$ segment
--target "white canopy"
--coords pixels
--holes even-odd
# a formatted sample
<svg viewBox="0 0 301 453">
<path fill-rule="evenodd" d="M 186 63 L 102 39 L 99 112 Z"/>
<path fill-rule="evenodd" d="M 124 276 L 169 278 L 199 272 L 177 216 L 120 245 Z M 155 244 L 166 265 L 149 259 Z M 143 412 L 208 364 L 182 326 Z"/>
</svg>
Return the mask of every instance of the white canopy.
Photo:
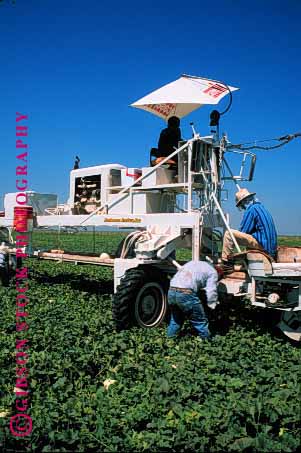
<svg viewBox="0 0 301 453">
<path fill-rule="evenodd" d="M 217 104 L 226 94 L 239 89 L 234 87 L 228 86 L 221 82 L 194 76 L 182 75 L 180 78 L 156 90 L 130 105 L 130 106 L 145 110 L 156 115 L 165 120 L 174 115 L 180 118 L 185 116 L 200 107 L 207 104 Z"/>
</svg>

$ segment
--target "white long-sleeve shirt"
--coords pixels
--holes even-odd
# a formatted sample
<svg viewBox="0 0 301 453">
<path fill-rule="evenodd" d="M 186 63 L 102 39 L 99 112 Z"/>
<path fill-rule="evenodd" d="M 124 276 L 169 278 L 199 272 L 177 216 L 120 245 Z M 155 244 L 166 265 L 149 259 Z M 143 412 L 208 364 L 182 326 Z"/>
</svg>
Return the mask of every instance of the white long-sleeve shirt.
<svg viewBox="0 0 301 453">
<path fill-rule="evenodd" d="M 204 289 L 206 293 L 207 297 L 207 303 L 210 308 L 215 308 L 218 302 L 217 285 L 218 279 L 218 275 L 216 270 L 211 265 L 204 261 L 191 261 L 182 266 L 182 267 L 173 277 L 170 282 L 170 286 L 179 288 L 190 289 L 197 293 L 200 289 Z"/>
</svg>

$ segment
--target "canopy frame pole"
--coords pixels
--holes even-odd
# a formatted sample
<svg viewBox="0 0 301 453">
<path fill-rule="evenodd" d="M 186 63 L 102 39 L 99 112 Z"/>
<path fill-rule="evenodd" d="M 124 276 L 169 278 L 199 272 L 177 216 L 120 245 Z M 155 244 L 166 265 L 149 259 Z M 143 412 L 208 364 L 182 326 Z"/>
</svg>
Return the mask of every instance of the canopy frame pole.
<svg viewBox="0 0 301 453">
<path fill-rule="evenodd" d="M 192 144 L 190 143 L 188 147 L 188 166 L 187 170 L 188 176 L 188 204 L 187 209 L 190 214 L 192 210 L 192 179 L 193 177 L 191 171 L 190 172 L 191 168 L 192 148 Z"/>
</svg>

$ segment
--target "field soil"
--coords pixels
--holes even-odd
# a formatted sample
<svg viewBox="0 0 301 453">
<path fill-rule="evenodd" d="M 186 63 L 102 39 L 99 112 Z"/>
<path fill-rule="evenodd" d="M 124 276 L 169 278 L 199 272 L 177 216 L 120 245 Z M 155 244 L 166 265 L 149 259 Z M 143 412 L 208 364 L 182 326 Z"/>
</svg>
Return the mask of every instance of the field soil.
<svg viewBox="0 0 301 453">
<path fill-rule="evenodd" d="M 166 339 L 166 324 L 154 329 L 133 328 L 119 333 L 115 332 L 112 317 L 113 269 L 88 265 L 82 266 L 29 259 L 26 264 L 30 271 L 28 317 L 30 327 L 26 335 L 30 342 L 29 351 L 30 414 L 33 420 L 33 431 L 29 439 L 15 438 L 9 432 L 9 418 L 15 411 L 15 307 L 16 294 L 13 280 L 9 287 L 0 287 L 0 302 L 2 318 L 0 332 L 0 451 L 17 451 L 62 452 L 66 451 L 133 452 L 191 451 L 204 452 L 244 451 L 249 452 L 295 452 L 300 446 L 300 349 L 275 329 L 279 313 L 254 308 L 245 303 L 227 303 L 220 308 L 219 315 L 210 312 L 210 326 L 217 339 L 210 343 L 200 342 L 187 324 L 178 340 Z M 116 233 L 97 234 L 96 241 L 91 237 L 88 247 L 82 235 L 66 234 L 64 240 L 55 233 L 56 241 L 53 247 L 85 252 L 90 245 L 95 253 L 114 253 L 123 235 Z M 281 237 L 279 242 L 284 245 L 301 245 L 301 237 Z M 34 238 L 40 247 L 47 247 L 54 238 L 42 236 Z M 181 251 L 180 257 L 187 258 Z"/>
</svg>

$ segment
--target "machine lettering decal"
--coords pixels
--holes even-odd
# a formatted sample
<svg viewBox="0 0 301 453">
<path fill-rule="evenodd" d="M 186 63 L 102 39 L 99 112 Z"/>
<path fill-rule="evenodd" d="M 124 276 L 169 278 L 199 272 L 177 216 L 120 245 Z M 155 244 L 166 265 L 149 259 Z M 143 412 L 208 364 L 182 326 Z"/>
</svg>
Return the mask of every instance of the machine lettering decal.
<svg viewBox="0 0 301 453">
<path fill-rule="evenodd" d="M 166 103 L 168 104 L 151 104 L 148 106 L 150 109 L 159 113 L 166 118 L 169 116 L 171 115 L 169 114 L 175 113 L 176 108 L 176 104 L 170 103 Z"/>
<path fill-rule="evenodd" d="M 132 223 L 141 223 L 141 219 L 137 218 L 106 218 L 105 217 L 104 222 L 115 222 Z"/>
<path fill-rule="evenodd" d="M 209 82 L 209 87 L 207 87 L 204 91 L 203 89 L 203 93 L 207 94 L 212 97 L 215 98 L 217 98 L 223 94 L 228 89 L 224 86 L 216 83 L 213 83 Z"/>
</svg>

